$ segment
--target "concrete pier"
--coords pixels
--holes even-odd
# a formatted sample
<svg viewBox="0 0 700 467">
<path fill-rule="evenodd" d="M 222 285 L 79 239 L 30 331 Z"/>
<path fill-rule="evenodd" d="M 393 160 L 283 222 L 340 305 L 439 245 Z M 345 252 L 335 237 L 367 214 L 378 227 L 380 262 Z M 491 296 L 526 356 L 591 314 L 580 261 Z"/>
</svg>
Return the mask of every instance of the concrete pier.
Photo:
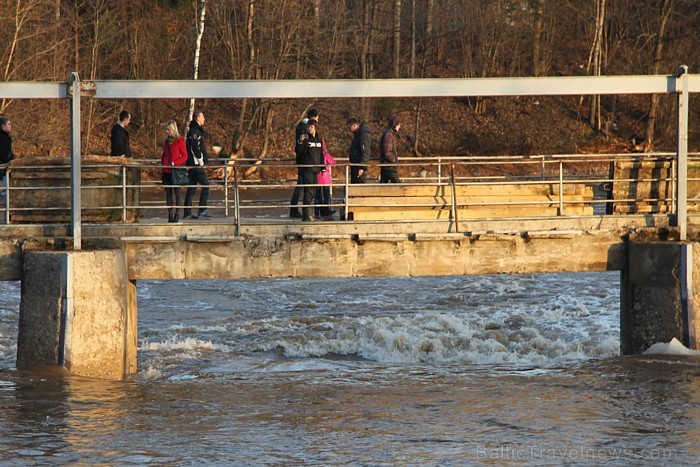
<svg viewBox="0 0 700 467">
<path fill-rule="evenodd" d="M 669 342 L 674 337 L 691 349 L 700 349 L 700 318 L 698 314 L 700 283 L 700 243 L 664 242 L 629 242 L 627 246 L 627 261 L 621 275 L 621 351 L 623 355 L 640 354 L 656 342 Z"/>
<path fill-rule="evenodd" d="M 125 253 L 121 250 L 69 252 L 25 252 L 21 296 L 17 362 L 17 368 L 26 368 L 38 365 L 60 365 L 76 375 L 119 380 L 137 370 L 137 308 L 135 283 L 128 280 Z"/>
</svg>

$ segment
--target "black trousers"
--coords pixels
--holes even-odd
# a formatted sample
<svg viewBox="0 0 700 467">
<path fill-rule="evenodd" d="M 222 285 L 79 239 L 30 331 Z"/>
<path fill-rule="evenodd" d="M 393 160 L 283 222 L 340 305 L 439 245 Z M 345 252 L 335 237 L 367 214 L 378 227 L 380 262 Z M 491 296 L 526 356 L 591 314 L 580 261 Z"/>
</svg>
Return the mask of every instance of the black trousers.
<svg viewBox="0 0 700 467">
<path fill-rule="evenodd" d="M 181 192 L 180 187 L 174 186 L 165 186 L 166 198 L 166 203 L 168 207 L 169 218 L 170 217 L 176 214 L 178 210 L 177 206 L 181 206 L 182 204 Z M 171 174 L 167 173 L 162 173 L 162 181 L 163 185 L 172 185 Z"/>
<path fill-rule="evenodd" d="M 380 183 L 400 183 L 398 172 L 396 167 L 381 167 Z"/>
<path fill-rule="evenodd" d="M 185 198 L 185 204 L 184 215 L 188 215 L 191 214 L 191 209 L 192 203 L 197 187 L 196 185 L 202 185 L 199 203 L 199 212 L 200 214 L 206 210 L 210 191 L 209 184 L 205 168 L 197 168 L 191 167 L 188 172 L 189 174 L 189 184 L 194 186 L 188 187 Z"/>
<path fill-rule="evenodd" d="M 314 212 L 314 203 L 316 190 L 316 186 L 308 186 L 317 184 L 317 175 L 313 170 L 313 168 L 300 168 L 299 175 L 303 185 L 303 204 L 305 205 L 302 210 L 302 220 L 312 219 Z"/>
</svg>

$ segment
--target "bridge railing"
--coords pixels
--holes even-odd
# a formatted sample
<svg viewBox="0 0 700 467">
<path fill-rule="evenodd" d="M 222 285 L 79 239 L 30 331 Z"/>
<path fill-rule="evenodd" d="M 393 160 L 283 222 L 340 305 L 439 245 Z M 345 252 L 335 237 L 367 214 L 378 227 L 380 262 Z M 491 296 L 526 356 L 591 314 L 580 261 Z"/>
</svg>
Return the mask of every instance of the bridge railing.
<svg viewBox="0 0 700 467">
<path fill-rule="evenodd" d="M 560 217 L 615 215 L 676 215 L 675 153 L 644 153 L 640 154 L 595 154 L 405 158 L 397 165 L 401 184 L 381 184 L 378 179 L 382 165 L 372 160 L 366 185 L 349 184 L 350 163 L 341 160 L 332 168 L 331 203 L 327 206 L 337 213 L 333 220 L 392 221 L 453 221 L 485 218 Z M 297 184 L 297 167 L 292 159 L 212 159 L 208 167 L 211 194 L 208 210 L 216 219 L 234 223 L 283 221 L 288 218 L 292 193 Z M 84 163 L 81 186 L 82 216 L 85 223 L 144 222 L 167 222 L 165 195 L 160 175 L 162 167 L 150 160 L 115 160 L 114 163 Z M 70 222 L 70 173 L 67 165 L 44 163 L 40 165 L 9 166 L 0 209 L 5 224 L 61 222 Z M 689 216 L 700 216 L 700 173 L 700 155 L 691 154 L 689 165 Z M 201 187 L 192 186 L 196 191 L 192 205 L 197 209 Z M 176 207 L 183 210 L 186 187 L 181 187 L 182 202 Z"/>
</svg>

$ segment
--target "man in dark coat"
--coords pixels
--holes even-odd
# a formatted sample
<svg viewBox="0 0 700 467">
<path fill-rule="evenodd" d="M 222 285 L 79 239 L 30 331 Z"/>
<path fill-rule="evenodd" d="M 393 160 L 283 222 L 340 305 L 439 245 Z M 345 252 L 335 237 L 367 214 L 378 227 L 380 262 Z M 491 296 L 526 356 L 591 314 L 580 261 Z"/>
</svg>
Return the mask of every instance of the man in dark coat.
<svg viewBox="0 0 700 467">
<path fill-rule="evenodd" d="M 10 134 L 12 131 L 12 124 L 9 118 L 5 115 L 0 115 L 0 164 L 6 164 L 15 158 L 12 147 L 12 139 Z M 5 169 L 0 169 L 0 179 L 5 178 Z"/>
<path fill-rule="evenodd" d="M 129 134 L 126 129 L 130 122 L 131 116 L 129 112 L 125 110 L 122 110 L 119 115 L 119 121 L 113 126 L 110 139 L 111 143 L 111 156 L 123 156 L 131 158 L 132 156 L 130 148 Z"/>
<path fill-rule="evenodd" d="M 400 183 L 397 167 L 398 155 L 396 140 L 397 135 L 400 130 L 401 122 L 397 116 L 391 116 L 388 121 L 388 125 L 381 138 L 380 145 L 380 164 L 382 164 L 381 170 L 380 183 Z"/>
<path fill-rule="evenodd" d="M 190 167 L 188 171 L 189 181 L 190 187 L 187 188 L 185 199 L 184 219 L 195 219 L 211 217 L 207 212 L 207 205 L 210 191 L 208 178 L 204 167 L 208 162 L 208 157 L 205 142 L 205 135 L 203 127 L 205 118 L 202 112 L 195 112 L 188 131 L 186 142 L 188 157 L 186 165 Z M 198 215 L 193 215 L 191 209 L 193 199 L 198 185 L 202 185 L 199 203 Z"/>
<path fill-rule="evenodd" d="M 307 133 L 307 126 L 310 121 L 318 123 L 319 113 L 314 107 L 307 112 L 306 117 L 297 124 L 295 131 L 295 151 L 296 163 L 299 164 L 299 154 L 301 147 L 300 141 L 302 135 Z M 297 206 L 303 192 L 301 178 L 301 168 L 298 168 L 298 172 L 297 185 L 294 190 L 290 203 L 290 218 L 301 218 L 302 215 Z"/>
<path fill-rule="evenodd" d="M 359 123 L 358 119 L 353 117 L 347 121 L 347 125 L 353 136 L 349 151 L 349 161 L 351 165 L 350 171 L 351 183 L 365 183 L 367 166 L 371 154 L 370 131 L 369 127 L 363 122 Z"/>
<path fill-rule="evenodd" d="M 301 182 L 303 186 L 303 196 L 302 221 L 314 221 L 314 202 L 316 190 L 317 179 L 317 175 L 321 169 L 324 161 L 322 146 L 322 140 L 316 129 L 318 123 L 314 120 L 310 120 L 307 124 L 307 133 L 302 134 L 299 141 L 299 150 L 297 158 L 297 162 L 300 166 L 299 171 Z"/>
</svg>

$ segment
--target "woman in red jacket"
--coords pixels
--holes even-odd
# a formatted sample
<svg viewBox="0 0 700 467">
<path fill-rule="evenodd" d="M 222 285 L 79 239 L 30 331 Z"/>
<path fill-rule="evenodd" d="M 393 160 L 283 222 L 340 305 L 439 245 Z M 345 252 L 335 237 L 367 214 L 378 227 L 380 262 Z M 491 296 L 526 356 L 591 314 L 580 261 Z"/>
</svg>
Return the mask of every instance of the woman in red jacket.
<svg viewBox="0 0 700 467">
<path fill-rule="evenodd" d="M 164 142 L 161 161 L 162 169 L 162 182 L 165 187 L 166 195 L 166 201 L 168 208 L 168 222 L 172 223 L 179 222 L 178 207 L 182 205 L 180 189 L 180 185 L 187 184 L 186 168 L 178 169 L 173 168 L 185 165 L 187 158 L 186 144 L 184 139 L 179 134 L 177 123 L 173 120 L 169 120 L 166 124 L 166 138 Z M 178 176 L 184 171 L 184 177 Z"/>
</svg>

